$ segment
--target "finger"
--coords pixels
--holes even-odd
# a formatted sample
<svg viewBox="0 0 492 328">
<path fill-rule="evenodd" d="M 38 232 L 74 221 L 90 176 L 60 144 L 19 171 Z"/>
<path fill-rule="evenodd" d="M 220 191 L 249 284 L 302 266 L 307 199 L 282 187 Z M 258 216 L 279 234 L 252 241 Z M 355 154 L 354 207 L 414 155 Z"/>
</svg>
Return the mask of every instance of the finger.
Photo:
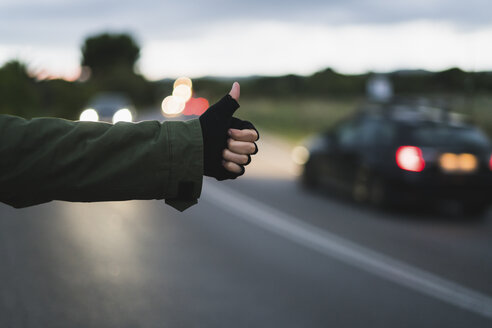
<svg viewBox="0 0 492 328">
<path fill-rule="evenodd" d="M 250 158 L 248 155 L 238 154 L 232 152 L 228 149 L 224 149 L 223 154 L 223 159 L 227 161 L 233 162 L 237 164 L 245 165 L 249 164 L 250 160 Z"/>
<path fill-rule="evenodd" d="M 244 154 L 246 155 L 255 153 L 257 148 L 256 147 L 255 143 L 251 142 L 237 141 L 233 139 L 229 138 L 228 140 L 228 144 L 227 148 L 231 151 L 237 154 Z"/>
<path fill-rule="evenodd" d="M 243 174 L 244 172 L 244 168 L 241 166 L 235 163 L 227 161 L 223 161 L 222 164 L 226 170 L 236 174 Z"/>
<path fill-rule="evenodd" d="M 233 85 L 233 86 L 229 94 L 228 94 L 222 98 L 216 103 L 210 106 L 200 117 L 200 123 L 203 128 L 208 128 L 209 125 L 215 129 L 222 128 L 226 129 L 230 127 L 230 122 L 234 113 L 240 106 L 238 102 L 232 95 L 233 94 L 239 98 L 239 83 L 237 86 Z"/>
<path fill-rule="evenodd" d="M 257 137 L 257 141 L 260 137 L 259 132 L 251 122 L 245 120 L 241 120 L 235 117 L 232 117 L 229 128 L 241 130 L 248 130 L 250 129 L 255 130 Z"/>
<path fill-rule="evenodd" d="M 231 91 L 230 90 L 229 94 L 234 100 L 239 101 L 240 93 L 240 86 L 238 82 L 234 82 L 232 86 Z"/>
<path fill-rule="evenodd" d="M 240 141 L 253 142 L 257 140 L 258 140 L 258 135 L 256 131 L 257 130 L 249 129 L 242 130 L 236 129 L 229 129 L 229 135 L 235 140 Z"/>
</svg>

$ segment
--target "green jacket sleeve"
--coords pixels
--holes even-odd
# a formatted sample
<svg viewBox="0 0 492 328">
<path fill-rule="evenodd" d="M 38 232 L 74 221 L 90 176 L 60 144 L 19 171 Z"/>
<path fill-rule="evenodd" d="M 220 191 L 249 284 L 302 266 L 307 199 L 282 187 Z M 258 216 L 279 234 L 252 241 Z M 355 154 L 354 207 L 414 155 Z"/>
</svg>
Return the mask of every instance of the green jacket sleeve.
<svg viewBox="0 0 492 328">
<path fill-rule="evenodd" d="M 196 203 L 201 193 L 203 170 L 203 144 L 199 120 L 163 122 L 149 121 L 138 123 L 129 123 L 121 122 L 114 125 L 100 122 L 77 122 L 53 118 L 41 118 L 29 120 L 13 116 L 0 115 L 0 201 L 17 208 L 29 206 L 56 200 L 84 202 L 138 199 L 165 199 L 167 203 L 181 211 Z"/>
</svg>

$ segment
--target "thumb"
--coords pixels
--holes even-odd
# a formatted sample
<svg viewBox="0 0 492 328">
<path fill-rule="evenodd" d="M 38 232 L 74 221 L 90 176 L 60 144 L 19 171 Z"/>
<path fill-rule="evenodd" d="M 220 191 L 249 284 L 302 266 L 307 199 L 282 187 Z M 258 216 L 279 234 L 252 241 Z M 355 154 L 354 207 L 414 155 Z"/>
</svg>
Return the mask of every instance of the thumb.
<svg viewBox="0 0 492 328">
<path fill-rule="evenodd" d="M 232 98 L 238 102 L 239 101 L 240 93 L 240 84 L 238 82 L 234 82 L 232 86 L 231 91 L 230 90 L 229 94 Z"/>
<path fill-rule="evenodd" d="M 236 110 L 240 107 L 238 102 L 240 90 L 239 83 L 235 82 L 233 85 L 231 90 L 228 95 L 225 96 L 216 103 L 209 107 L 200 117 L 201 123 L 210 122 L 210 124 L 213 120 L 218 121 L 215 124 L 220 121 L 226 120 L 222 123 L 228 127 L 228 123 L 230 119 Z M 209 117 L 215 117 L 212 119 Z"/>
</svg>

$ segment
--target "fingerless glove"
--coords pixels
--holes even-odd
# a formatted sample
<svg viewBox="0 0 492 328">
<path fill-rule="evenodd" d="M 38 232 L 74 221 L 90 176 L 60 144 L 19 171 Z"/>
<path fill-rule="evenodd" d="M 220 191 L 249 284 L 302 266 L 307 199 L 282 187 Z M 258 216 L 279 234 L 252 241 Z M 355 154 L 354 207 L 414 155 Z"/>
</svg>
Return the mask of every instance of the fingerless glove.
<svg viewBox="0 0 492 328">
<path fill-rule="evenodd" d="M 241 166 L 242 172 L 238 174 L 229 171 L 224 168 L 222 164 L 223 158 L 223 150 L 227 147 L 228 133 L 228 128 L 243 129 L 253 129 L 258 132 L 252 123 L 232 117 L 234 113 L 239 107 L 239 103 L 228 94 L 216 103 L 208 108 L 206 112 L 200 116 L 199 120 L 201 125 L 203 141 L 204 157 L 204 175 L 216 178 L 218 180 L 234 179 L 243 174 L 244 174 L 244 166 Z"/>
</svg>

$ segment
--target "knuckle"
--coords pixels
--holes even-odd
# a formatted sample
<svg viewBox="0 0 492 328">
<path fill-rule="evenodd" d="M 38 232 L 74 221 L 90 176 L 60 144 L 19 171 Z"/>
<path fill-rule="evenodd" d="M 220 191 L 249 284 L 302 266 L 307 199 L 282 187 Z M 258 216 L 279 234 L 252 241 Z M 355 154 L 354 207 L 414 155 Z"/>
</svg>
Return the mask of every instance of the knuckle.
<svg viewBox="0 0 492 328">
<path fill-rule="evenodd" d="M 231 162 L 227 162 L 226 164 L 226 168 L 228 171 L 235 172 L 237 171 L 236 166 L 235 164 Z"/>
<path fill-rule="evenodd" d="M 231 170 L 232 165 L 231 165 L 232 163 L 228 161 L 227 160 L 224 164 L 224 166 L 227 170 Z"/>
</svg>

